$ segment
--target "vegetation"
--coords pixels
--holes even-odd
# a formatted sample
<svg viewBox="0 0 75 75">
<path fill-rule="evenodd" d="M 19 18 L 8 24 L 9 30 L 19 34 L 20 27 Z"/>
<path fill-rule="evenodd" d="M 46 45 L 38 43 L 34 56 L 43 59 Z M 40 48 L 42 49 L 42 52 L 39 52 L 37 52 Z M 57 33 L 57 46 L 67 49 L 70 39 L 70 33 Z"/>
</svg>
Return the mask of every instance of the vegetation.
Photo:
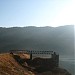
<svg viewBox="0 0 75 75">
<path fill-rule="evenodd" d="M 24 68 L 17 63 L 19 62 L 15 62 L 17 61 L 11 56 L 13 55 L 6 53 L 2 54 L 0 54 L 0 75 L 34 75 L 34 73 L 32 73 L 32 72 L 27 70 L 27 68 Z"/>
</svg>

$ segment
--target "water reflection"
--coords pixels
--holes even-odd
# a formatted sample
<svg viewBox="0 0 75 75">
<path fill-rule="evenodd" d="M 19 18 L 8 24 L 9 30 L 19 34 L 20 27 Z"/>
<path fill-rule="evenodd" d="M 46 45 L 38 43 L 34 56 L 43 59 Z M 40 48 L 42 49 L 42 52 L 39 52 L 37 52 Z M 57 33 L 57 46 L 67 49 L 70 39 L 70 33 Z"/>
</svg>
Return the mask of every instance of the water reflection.
<svg viewBox="0 0 75 75">
<path fill-rule="evenodd" d="M 67 70 L 73 75 L 74 75 L 75 62 L 75 60 L 74 59 L 70 59 L 64 58 L 62 59 L 60 59 L 59 64 L 59 66 Z"/>
</svg>

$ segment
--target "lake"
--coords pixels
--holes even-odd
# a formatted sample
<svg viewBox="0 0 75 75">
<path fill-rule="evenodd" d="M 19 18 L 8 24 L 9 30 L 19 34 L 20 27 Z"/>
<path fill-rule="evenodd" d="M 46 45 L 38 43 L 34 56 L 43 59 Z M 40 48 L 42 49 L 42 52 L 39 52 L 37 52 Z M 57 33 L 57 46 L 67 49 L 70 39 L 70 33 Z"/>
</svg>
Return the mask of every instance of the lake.
<svg viewBox="0 0 75 75">
<path fill-rule="evenodd" d="M 66 59 L 60 59 L 59 64 L 60 67 L 65 69 L 73 75 L 75 75 L 74 71 L 75 65 L 75 60 L 73 59 L 68 59 L 64 58 Z"/>
</svg>

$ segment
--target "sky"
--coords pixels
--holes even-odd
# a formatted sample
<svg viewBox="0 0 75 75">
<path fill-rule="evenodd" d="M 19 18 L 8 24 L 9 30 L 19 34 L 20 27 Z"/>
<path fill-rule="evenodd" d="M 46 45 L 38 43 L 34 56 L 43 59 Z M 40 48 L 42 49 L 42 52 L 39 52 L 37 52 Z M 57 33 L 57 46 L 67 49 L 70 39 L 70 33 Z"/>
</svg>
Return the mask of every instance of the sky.
<svg viewBox="0 0 75 75">
<path fill-rule="evenodd" d="M 20 27 L 31 26 L 35 26 L 39 27 L 48 26 L 56 27 L 66 25 L 75 25 L 75 0 L 0 0 L 0 27 Z"/>
</svg>

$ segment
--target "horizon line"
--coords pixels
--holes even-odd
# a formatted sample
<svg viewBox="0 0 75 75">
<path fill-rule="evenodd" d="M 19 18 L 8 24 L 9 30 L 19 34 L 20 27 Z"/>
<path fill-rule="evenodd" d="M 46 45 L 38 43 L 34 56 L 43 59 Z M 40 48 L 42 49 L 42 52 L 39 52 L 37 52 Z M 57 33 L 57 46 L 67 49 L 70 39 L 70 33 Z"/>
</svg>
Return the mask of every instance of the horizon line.
<svg viewBox="0 0 75 75">
<path fill-rule="evenodd" d="M 59 26 L 55 26 L 57 27 L 51 26 L 11 26 L 7 27 L 3 26 L 4 27 L 0 26 L 0 28 L 18 28 L 21 27 L 19 28 L 28 27 L 38 27 L 36 28 L 42 27 L 40 28 L 45 27 L 53 27 L 53 28 L 66 26 L 75 26 L 75 25 L 63 25 Z"/>
</svg>

